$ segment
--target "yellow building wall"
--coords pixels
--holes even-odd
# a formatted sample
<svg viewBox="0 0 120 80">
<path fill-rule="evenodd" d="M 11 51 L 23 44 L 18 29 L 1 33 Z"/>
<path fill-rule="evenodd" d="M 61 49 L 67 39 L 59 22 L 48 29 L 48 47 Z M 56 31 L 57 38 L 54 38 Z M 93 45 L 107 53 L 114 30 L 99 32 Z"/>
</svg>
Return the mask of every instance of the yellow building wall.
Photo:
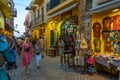
<svg viewBox="0 0 120 80">
<path fill-rule="evenodd" d="M 55 30 L 54 35 L 55 42 L 57 42 L 57 35 L 59 39 L 60 35 L 60 28 L 62 24 L 66 19 L 61 20 L 61 15 L 59 15 L 54 17 L 48 20 L 50 21 L 48 22 L 45 30 L 47 32 L 45 32 L 47 40 L 47 48 L 51 47 L 50 46 L 50 30 Z M 79 8 L 77 7 L 73 9 L 72 10 L 72 16 L 79 16 L 79 10 L 78 12 Z"/>
<path fill-rule="evenodd" d="M 40 30 L 36 29 L 32 31 L 32 38 L 35 39 L 39 39 L 39 31 Z"/>
<path fill-rule="evenodd" d="M 103 18 L 108 17 L 112 17 L 116 15 L 120 15 L 120 11 L 116 12 L 109 11 L 103 12 L 97 14 L 93 14 L 92 17 L 92 27 L 94 22 L 99 22 L 101 25 L 102 28 L 102 22 Z M 104 41 L 102 41 L 102 33 L 101 35 L 100 40 L 101 38 L 101 53 L 102 53 L 106 52 L 104 50 Z M 92 41 L 91 39 L 92 43 L 91 41 L 92 45 L 92 49 L 94 49 L 93 39 L 94 41 L 93 34 L 93 28 L 92 31 L 92 39 L 91 37 Z M 111 25 L 111 28 L 113 28 L 113 25 Z M 102 32 L 102 30 L 100 31 Z"/>
<path fill-rule="evenodd" d="M 0 27 L 1 29 L 5 29 L 4 24 L 4 17 L 1 11 L 0 12 Z"/>
<path fill-rule="evenodd" d="M 77 7 L 73 9 L 72 10 L 72 16 L 79 16 L 80 14 L 79 8 Z"/>
</svg>

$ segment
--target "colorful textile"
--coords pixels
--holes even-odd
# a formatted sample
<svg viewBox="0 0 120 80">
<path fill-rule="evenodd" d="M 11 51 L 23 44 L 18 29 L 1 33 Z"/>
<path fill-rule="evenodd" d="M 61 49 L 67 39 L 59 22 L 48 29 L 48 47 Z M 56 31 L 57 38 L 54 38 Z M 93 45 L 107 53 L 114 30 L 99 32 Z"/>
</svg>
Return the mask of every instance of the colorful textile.
<svg viewBox="0 0 120 80">
<path fill-rule="evenodd" d="M 6 39 L 3 35 L 0 34 L 0 51 L 6 51 L 4 50 L 8 49 L 9 45 Z"/>
<path fill-rule="evenodd" d="M 7 73 L 4 69 L 0 69 L 0 80 L 10 80 L 10 78 Z"/>
</svg>

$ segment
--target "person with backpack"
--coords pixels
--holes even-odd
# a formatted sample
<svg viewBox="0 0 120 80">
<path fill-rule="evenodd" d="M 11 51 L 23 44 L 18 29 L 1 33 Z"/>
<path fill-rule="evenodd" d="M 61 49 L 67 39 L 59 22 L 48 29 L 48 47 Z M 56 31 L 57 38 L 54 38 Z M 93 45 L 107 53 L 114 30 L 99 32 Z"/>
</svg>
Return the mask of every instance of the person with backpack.
<svg viewBox="0 0 120 80">
<path fill-rule="evenodd" d="M 28 37 L 25 39 L 25 41 L 22 47 L 22 66 L 24 67 L 25 65 L 26 69 L 26 72 L 28 75 L 29 71 L 28 67 L 31 61 L 31 58 L 34 53 L 33 46 Z"/>
<path fill-rule="evenodd" d="M 10 41 L 9 44 L 10 42 L 9 50 L 9 54 L 13 55 L 11 56 L 12 58 L 12 62 L 8 63 L 9 65 L 10 67 L 11 65 L 11 68 L 17 69 L 16 60 L 16 52 L 17 54 L 16 48 L 16 44 L 17 42 L 14 36 L 8 36 Z"/>
</svg>

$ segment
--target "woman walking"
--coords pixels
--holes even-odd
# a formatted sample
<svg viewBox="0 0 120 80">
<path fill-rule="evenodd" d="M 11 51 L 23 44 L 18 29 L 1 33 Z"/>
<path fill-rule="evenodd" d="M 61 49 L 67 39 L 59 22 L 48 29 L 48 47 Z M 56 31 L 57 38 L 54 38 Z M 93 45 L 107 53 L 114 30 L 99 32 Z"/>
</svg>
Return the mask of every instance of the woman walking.
<svg viewBox="0 0 120 80">
<path fill-rule="evenodd" d="M 40 62 L 42 58 L 43 52 L 42 54 L 43 47 L 42 42 L 39 40 L 38 40 L 34 47 L 35 51 L 36 57 L 37 68 L 40 69 Z"/>
<path fill-rule="evenodd" d="M 33 46 L 29 39 L 30 38 L 26 38 L 24 43 L 22 47 L 22 66 L 25 66 L 26 67 L 26 71 L 27 75 L 29 72 L 28 65 L 30 64 L 32 55 L 33 55 L 34 49 L 33 51 Z"/>
</svg>

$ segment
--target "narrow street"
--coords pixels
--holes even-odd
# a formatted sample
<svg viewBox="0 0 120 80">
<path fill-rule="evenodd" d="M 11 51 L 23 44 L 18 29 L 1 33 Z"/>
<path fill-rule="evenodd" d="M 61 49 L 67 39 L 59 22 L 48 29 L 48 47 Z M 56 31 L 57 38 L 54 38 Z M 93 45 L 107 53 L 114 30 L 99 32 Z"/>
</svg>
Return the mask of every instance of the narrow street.
<svg viewBox="0 0 120 80">
<path fill-rule="evenodd" d="M 29 74 L 25 74 L 25 68 L 21 67 L 21 57 L 19 54 L 17 57 L 17 63 L 18 67 L 15 71 L 15 69 L 8 71 L 9 74 L 11 78 L 11 80 L 114 80 L 116 79 L 107 79 L 110 77 L 108 76 L 109 77 L 102 76 L 98 74 L 99 75 L 94 75 L 82 74 L 79 72 L 75 72 L 72 68 L 68 68 L 68 67 L 64 65 L 65 66 L 58 66 L 59 62 L 59 57 L 50 57 L 46 56 L 42 61 L 41 63 L 41 67 L 38 71 L 36 64 L 35 63 L 35 58 L 34 56 L 30 65 L 30 72 Z"/>
</svg>

